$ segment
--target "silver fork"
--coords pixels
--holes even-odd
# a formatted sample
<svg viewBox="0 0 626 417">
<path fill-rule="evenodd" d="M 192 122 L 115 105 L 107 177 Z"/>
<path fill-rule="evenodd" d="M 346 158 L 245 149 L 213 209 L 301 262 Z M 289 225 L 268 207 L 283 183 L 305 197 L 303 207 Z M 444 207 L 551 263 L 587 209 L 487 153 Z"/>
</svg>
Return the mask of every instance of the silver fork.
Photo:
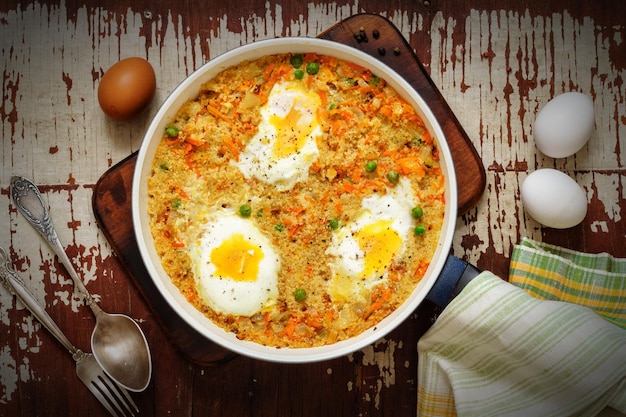
<svg viewBox="0 0 626 417">
<path fill-rule="evenodd" d="M 48 331 L 70 352 L 76 363 L 76 371 L 79 378 L 83 383 L 113 416 L 118 417 L 135 416 L 139 410 L 127 390 L 117 384 L 105 373 L 92 354 L 77 348 L 70 342 L 37 299 L 27 287 L 21 277 L 19 277 L 13 267 L 6 251 L 0 247 L 0 279 L 10 292 L 16 296 Z"/>
</svg>

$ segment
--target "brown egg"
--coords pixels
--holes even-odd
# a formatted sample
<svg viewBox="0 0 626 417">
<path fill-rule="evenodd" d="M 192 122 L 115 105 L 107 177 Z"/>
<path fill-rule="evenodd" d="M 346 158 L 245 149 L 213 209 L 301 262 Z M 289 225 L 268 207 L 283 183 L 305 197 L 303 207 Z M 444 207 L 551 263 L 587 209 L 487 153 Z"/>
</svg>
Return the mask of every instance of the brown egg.
<svg viewBox="0 0 626 417">
<path fill-rule="evenodd" d="M 151 101 L 154 95 L 156 87 L 156 79 L 154 70 L 147 60 L 137 57 L 132 57 L 121 60 L 109 68 L 102 77 L 98 89 L 98 101 L 105 114 L 116 120 L 128 120 L 139 114 Z"/>
</svg>

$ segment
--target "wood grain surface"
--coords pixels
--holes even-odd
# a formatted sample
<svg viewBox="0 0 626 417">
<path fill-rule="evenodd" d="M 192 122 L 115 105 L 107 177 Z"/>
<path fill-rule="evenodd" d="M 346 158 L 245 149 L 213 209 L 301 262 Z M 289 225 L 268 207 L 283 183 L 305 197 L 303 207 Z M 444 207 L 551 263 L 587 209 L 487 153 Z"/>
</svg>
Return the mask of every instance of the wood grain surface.
<svg viewBox="0 0 626 417">
<path fill-rule="evenodd" d="M 120 164 L 130 163 L 155 112 L 178 83 L 209 59 L 240 45 L 268 38 L 290 36 L 329 36 L 372 53 L 377 43 L 349 40 L 358 15 L 369 13 L 368 27 L 384 19 L 398 29 L 390 34 L 419 58 L 424 73 L 403 68 L 407 80 L 426 74 L 435 89 L 417 87 L 423 95 L 440 94 L 454 114 L 445 123 L 459 123 L 471 142 L 485 174 L 484 190 L 477 199 L 470 198 L 458 220 L 452 247 L 453 254 L 506 279 L 512 249 L 523 236 L 574 249 L 626 257 L 626 101 L 623 94 L 626 75 L 626 2 L 609 0 L 585 1 L 572 0 L 497 2 L 490 0 L 337 0 L 333 1 L 245 0 L 227 2 L 220 0 L 110 0 L 7 0 L 0 3 L 0 112 L 2 135 L 0 151 L 0 245 L 9 251 L 15 268 L 76 345 L 87 350 L 94 321 L 56 257 L 12 205 L 8 190 L 11 175 L 25 175 L 39 184 L 62 241 L 88 287 L 106 311 L 125 313 L 135 318 L 145 332 L 153 353 L 154 375 L 146 392 L 132 394 L 144 416 L 416 416 L 417 340 L 429 326 L 434 307 L 424 303 L 407 321 L 386 337 L 352 355 L 313 365 L 278 365 L 238 356 L 228 358 L 211 344 L 186 353 L 179 346 L 189 345 L 188 334 L 173 314 L 154 314 L 151 293 L 134 281 L 122 256 L 133 240 L 110 241 L 108 235 L 122 230 L 100 228 L 93 207 L 102 177 Z M 76 378 L 73 360 L 6 290 L 0 286 L 0 416 L 106 416 L 105 411 Z M 580 91 L 593 98 L 597 127 L 584 148 L 569 158 L 553 159 L 538 152 L 533 139 L 533 124 L 538 111 L 554 96 L 567 91 Z M 586 194 L 588 213 L 581 225 L 561 231 L 544 227 L 526 213 L 518 190 L 528 174 L 542 167 L 556 168 L 576 180 Z M 155 69 L 158 89 L 151 105 L 135 119 L 121 123 L 107 118 L 98 107 L 97 89 L 103 73 L 118 60 L 131 56 L 145 57 Z M 130 184 L 121 176 L 108 197 L 115 208 L 128 196 Z M 346 32 L 330 31 L 342 21 Z M 474 196 L 474 190 L 462 188 L 459 193 Z M 396 58 L 388 50 L 382 60 Z"/>
</svg>

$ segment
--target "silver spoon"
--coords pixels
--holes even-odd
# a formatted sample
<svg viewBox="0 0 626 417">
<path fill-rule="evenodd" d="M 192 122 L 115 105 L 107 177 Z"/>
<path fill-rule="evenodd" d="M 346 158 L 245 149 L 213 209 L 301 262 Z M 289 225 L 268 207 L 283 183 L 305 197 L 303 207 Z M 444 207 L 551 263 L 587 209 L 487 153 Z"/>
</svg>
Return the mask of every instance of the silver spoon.
<svg viewBox="0 0 626 417">
<path fill-rule="evenodd" d="M 103 311 L 93 299 L 71 263 L 58 237 L 48 211 L 44 204 L 37 186 L 31 180 L 18 176 L 12 176 L 11 181 L 11 194 L 18 209 L 35 228 L 47 241 L 72 278 L 76 287 L 84 298 L 85 302 L 91 309 L 96 319 L 96 325 L 92 333 L 91 344 L 93 354 L 100 365 L 111 378 L 127 389 L 133 391 L 143 391 L 149 383 L 151 377 L 152 367 L 150 351 L 145 336 L 136 322 L 128 316 L 120 314 L 110 314 Z"/>
</svg>

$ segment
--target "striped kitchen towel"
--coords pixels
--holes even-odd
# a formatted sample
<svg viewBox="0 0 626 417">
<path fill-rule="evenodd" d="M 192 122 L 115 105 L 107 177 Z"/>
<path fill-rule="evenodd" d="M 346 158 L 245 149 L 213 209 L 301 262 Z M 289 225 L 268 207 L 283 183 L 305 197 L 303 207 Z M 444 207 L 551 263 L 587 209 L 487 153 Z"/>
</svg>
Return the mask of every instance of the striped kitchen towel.
<svg viewBox="0 0 626 417">
<path fill-rule="evenodd" d="M 511 280 L 525 289 L 513 285 L 486 271 L 477 277 L 448 305 L 418 344 L 418 416 L 594 416 L 608 406 L 626 414 L 626 331 L 623 327 L 623 308 L 626 301 L 626 260 L 603 255 L 583 254 L 525 239 L 515 247 L 511 265 Z"/>
<path fill-rule="evenodd" d="M 626 329 L 626 258 L 615 258 L 605 253 L 599 254 L 587 254 L 524 238 L 512 253 L 509 277 L 509 281 L 539 299 L 564 301 L 587 306 L 606 319 L 621 327 Z"/>
</svg>

